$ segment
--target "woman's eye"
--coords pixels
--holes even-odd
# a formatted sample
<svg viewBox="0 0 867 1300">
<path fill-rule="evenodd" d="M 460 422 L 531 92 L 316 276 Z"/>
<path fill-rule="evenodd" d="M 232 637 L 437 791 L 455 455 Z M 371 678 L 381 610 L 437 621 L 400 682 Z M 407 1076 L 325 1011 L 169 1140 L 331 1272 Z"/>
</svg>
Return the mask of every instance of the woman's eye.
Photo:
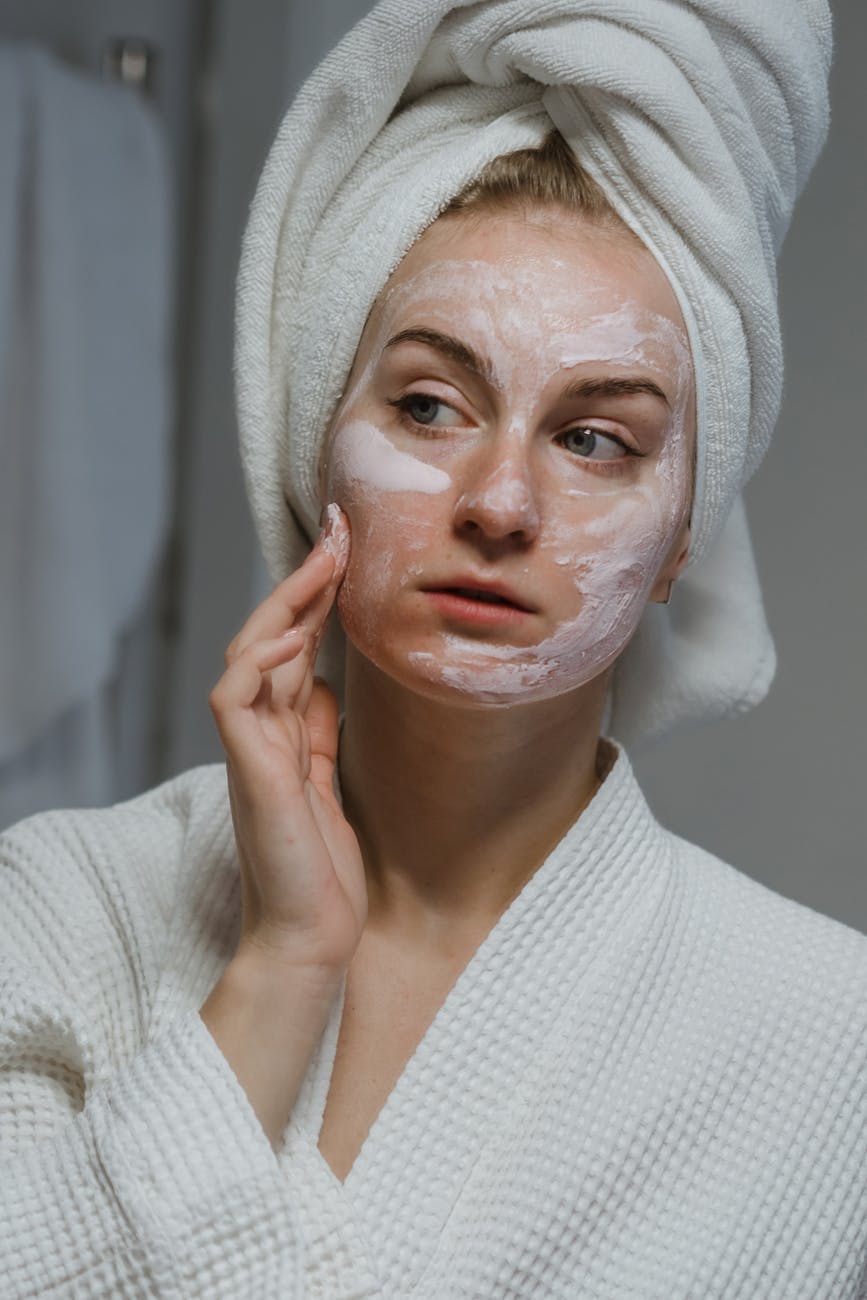
<svg viewBox="0 0 867 1300">
<path fill-rule="evenodd" d="M 577 426 L 559 435 L 559 441 L 571 452 L 584 459 L 612 460 L 621 459 L 630 453 L 620 440 L 604 434 L 600 431 L 584 426 Z"/>
<path fill-rule="evenodd" d="M 389 404 L 394 406 L 418 424 L 434 427 L 452 427 L 461 420 L 459 411 L 432 395 L 418 392 L 406 394 L 401 399 L 389 400 Z M 440 408 L 451 417 L 446 419 L 440 424 L 433 423 Z"/>
</svg>

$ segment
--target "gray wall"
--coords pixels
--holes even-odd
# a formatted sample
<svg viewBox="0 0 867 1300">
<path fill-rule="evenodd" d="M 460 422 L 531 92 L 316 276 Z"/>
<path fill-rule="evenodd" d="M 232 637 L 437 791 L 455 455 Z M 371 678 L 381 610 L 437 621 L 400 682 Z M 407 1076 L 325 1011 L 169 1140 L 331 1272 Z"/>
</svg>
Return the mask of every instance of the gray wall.
<svg viewBox="0 0 867 1300">
<path fill-rule="evenodd" d="M 210 691 L 223 670 L 223 652 L 252 606 L 266 594 L 268 583 L 246 502 L 238 453 L 231 370 L 235 278 L 242 234 L 258 176 L 283 112 L 303 79 L 333 44 L 369 8 L 363 0 L 332 0 L 312 6 L 280 0 L 257 0 L 255 23 L 242 0 L 212 0 L 207 76 L 211 111 L 200 160 L 200 229 L 196 247 L 195 327 L 190 342 L 189 398 L 185 410 L 185 450 L 181 514 L 185 540 L 179 554 L 178 657 L 171 684 L 171 720 L 165 757 L 166 773 L 223 757 L 207 702 Z"/>
</svg>

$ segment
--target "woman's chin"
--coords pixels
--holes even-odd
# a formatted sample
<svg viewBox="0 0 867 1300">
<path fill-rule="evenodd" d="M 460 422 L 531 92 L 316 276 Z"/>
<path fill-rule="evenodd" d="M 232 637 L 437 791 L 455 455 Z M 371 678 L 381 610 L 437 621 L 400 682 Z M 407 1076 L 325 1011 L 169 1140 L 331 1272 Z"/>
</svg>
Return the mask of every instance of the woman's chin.
<svg viewBox="0 0 867 1300">
<path fill-rule="evenodd" d="M 368 666 L 400 687 L 422 698 L 455 708 L 474 710 L 499 710 L 529 705 L 576 691 L 604 672 L 604 666 L 585 677 L 577 677 L 562 669 L 564 665 L 535 658 L 525 649 L 514 647 L 514 654 L 505 657 L 495 651 L 485 657 L 483 644 L 475 652 L 465 656 L 455 653 L 455 648 L 426 643 L 378 641 L 375 645 L 351 638 L 355 651 Z"/>
<path fill-rule="evenodd" d="M 483 674 L 477 668 L 473 670 L 453 654 L 425 641 L 400 641 L 379 639 L 373 644 L 367 638 L 354 636 L 349 629 L 345 629 L 363 672 L 372 671 L 389 679 L 398 686 L 423 698 L 443 704 L 468 708 L 487 708 L 508 705 L 517 702 L 511 692 L 504 699 L 497 693 L 485 689 Z"/>
</svg>

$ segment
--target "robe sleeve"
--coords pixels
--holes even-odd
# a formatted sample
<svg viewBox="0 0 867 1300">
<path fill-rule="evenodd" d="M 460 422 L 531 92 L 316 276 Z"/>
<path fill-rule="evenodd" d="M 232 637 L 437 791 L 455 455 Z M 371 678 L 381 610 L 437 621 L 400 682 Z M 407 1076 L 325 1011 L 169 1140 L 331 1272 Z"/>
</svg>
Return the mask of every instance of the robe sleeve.
<svg viewBox="0 0 867 1300">
<path fill-rule="evenodd" d="M 97 814 L 39 814 L 0 836 L 0 1271 L 4 1300 L 35 1296 L 201 1298 L 236 1300 L 242 1295 L 296 1297 L 304 1294 L 300 1236 L 290 1201 L 290 1186 L 248 1098 L 196 1009 L 183 1010 L 149 1036 L 147 1007 L 159 956 L 160 901 L 146 872 L 108 871 L 99 854 L 88 854 L 79 833 Z M 151 934 L 143 934 L 141 895 L 151 890 Z M 138 837 L 147 825 L 159 844 L 160 823 L 145 819 L 132 824 Z M 122 834 L 116 840 L 119 858 L 124 858 Z"/>
</svg>

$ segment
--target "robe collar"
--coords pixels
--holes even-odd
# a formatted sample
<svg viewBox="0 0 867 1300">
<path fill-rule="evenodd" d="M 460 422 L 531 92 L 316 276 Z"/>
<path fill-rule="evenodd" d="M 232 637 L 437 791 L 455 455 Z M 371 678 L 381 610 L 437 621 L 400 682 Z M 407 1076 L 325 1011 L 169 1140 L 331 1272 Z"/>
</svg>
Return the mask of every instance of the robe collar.
<svg viewBox="0 0 867 1300">
<path fill-rule="evenodd" d="M 492 928 L 456 981 L 387 1098 L 343 1184 L 335 1177 L 317 1147 L 337 1044 L 345 991 L 344 981 L 302 1085 L 281 1154 L 288 1176 L 298 1178 L 298 1205 L 312 1260 L 325 1251 L 332 1269 L 340 1258 L 347 1272 L 345 1285 L 333 1280 L 333 1295 L 375 1295 L 380 1283 L 386 1293 L 407 1294 L 420 1279 L 472 1170 L 491 1141 L 501 1139 L 523 1091 L 538 1078 L 537 1062 L 548 1052 L 562 1050 L 563 1027 L 580 1025 L 582 1004 L 589 1008 L 600 981 L 617 978 L 618 964 L 667 895 L 672 868 L 668 834 L 655 819 L 640 789 L 624 748 L 605 738 L 609 768 L 594 796 Z"/>
</svg>

